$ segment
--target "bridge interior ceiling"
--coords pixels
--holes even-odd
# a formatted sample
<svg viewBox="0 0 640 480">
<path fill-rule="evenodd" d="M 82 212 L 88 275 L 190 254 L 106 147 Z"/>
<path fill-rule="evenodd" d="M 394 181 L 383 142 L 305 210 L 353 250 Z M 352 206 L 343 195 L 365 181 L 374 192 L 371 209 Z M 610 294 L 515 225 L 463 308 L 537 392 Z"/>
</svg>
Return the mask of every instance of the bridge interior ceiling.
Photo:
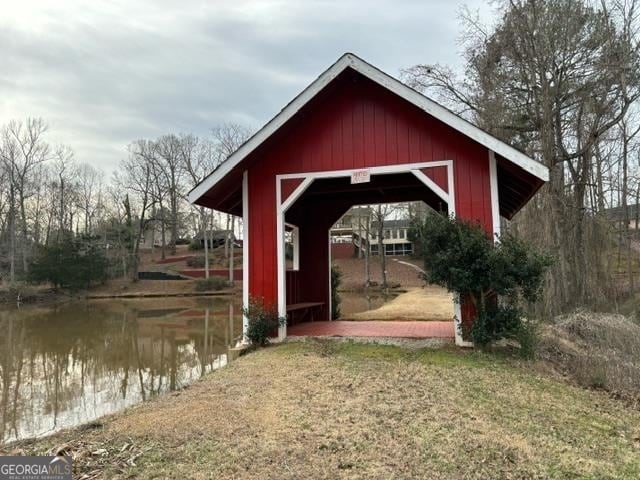
<svg viewBox="0 0 640 480">
<path fill-rule="evenodd" d="M 402 174 L 373 175 L 369 183 L 351 184 L 349 177 L 318 179 L 314 180 L 304 193 L 295 201 L 285 214 L 285 221 L 298 226 L 309 222 L 320 223 L 328 229 L 332 225 L 351 207 L 355 205 L 362 205 L 417 201 L 423 201 L 437 211 L 447 212 L 447 204 L 422 182 L 411 173 L 400 173 Z"/>
</svg>

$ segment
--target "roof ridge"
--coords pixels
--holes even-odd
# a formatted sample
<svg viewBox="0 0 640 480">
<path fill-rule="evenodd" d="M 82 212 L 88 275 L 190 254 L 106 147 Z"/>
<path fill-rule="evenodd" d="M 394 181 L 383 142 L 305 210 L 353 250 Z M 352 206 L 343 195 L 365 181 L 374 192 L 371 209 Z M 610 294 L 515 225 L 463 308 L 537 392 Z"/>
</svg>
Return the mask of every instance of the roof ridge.
<svg viewBox="0 0 640 480">
<path fill-rule="evenodd" d="M 543 181 L 549 181 L 549 172 L 547 167 L 451 111 L 435 101 L 367 62 L 353 53 L 345 53 L 288 103 L 259 130 L 189 192 L 188 199 L 193 204 L 199 199 L 280 128 L 347 68 L 350 68 L 417 107 L 452 128 L 472 139 Z"/>
</svg>

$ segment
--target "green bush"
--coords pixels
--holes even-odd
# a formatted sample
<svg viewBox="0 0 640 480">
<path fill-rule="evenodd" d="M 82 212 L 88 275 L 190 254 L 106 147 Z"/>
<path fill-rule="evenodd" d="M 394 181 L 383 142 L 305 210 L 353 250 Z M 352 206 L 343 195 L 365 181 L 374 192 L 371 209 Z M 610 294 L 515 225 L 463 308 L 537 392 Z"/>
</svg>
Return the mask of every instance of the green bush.
<svg viewBox="0 0 640 480">
<path fill-rule="evenodd" d="M 340 304 L 341 300 L 338 293 L 338 289 L 341 283 L 342 273 L 337 266 L 331 265 L 331 318 L 335 320 L 339 318 L 341 313 L 340 308 Z"/>
<path fill-rule="evenodd" d="M 104 283 L 108 277 L 109 263 L 105 253 L 105 249 L 90 237 L 72 237 L 68 236 L 61 241 L 52 245 L 41 247 L 36 255 L 32 260 L 29 271 L 29 282 L 38 283 L 50 282 L 56 288 L 67 288 L 74 291 L 84 288 L 88 288 L 92 285 L 98 283 Z"/>
<path fill-rule="evenodd" d="M 251 345 L 255 347 L 261 347 L 266 346 L 269 342 L 269 337 L 281 326 L 286 324 L 286 317 L 280 317 L 276 306 L 272 304 L 267 304 L 261 299 L 251 298 L 248 307 L 243 308 L 243 314 L 248 320 L 247 338 Z"/>
<path fill-rule="evenodd" d="M 510 338 L 521 341 L 523 354 L 534 341 L 531 337 L 535 332 L 522 322 L 523 305 L 535 301 L 541 289 L 544 274 L 551 263 L 550 257 L 534 251 L 524 242 L 512 235 L 502 235 L 497 243 L 479 225 L 441 215 L 429 215 L 423 223 L 414 225 L 410 232 L 410 237 L 419 247 L 419 254 L 423 259 L 426 272 L 423 276 L 427 282 L 441 285 L 451 291 L 470 298 L 475 308 L 476 314 L 471 330 L 462 333 L 482 348 L 501 338 Z"/>
<path fill-rule="evenodd" d="M 188 246 L 188 250 L 193 251 L 203 250 L 204 248 L 203 244 L 198 239 L 194 239 L 190 241 Z"/>
<path fill-rule="evenodd" d="M 218 291 L 230 287 L 229 281 L 225 278 L 217 276 L 212 276 L 207 279 L 200 279 L 195 282 L 195 289 L 200 292 L 207 291 Z"/>
</svg>

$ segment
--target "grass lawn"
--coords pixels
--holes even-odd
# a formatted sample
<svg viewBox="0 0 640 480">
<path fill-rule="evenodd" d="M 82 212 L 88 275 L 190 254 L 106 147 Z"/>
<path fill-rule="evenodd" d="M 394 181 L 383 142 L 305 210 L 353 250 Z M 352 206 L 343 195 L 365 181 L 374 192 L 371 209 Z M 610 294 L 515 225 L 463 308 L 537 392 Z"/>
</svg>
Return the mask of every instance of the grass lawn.
<svg viewBox="0 0 640 480">
<path fill-rule="evenodd" d="M 100 425 L 67 431 L 42 440 L 15 445 L 1 453 L 18 450 L 26 454 L 40 454 L 57 447 L 74 453 L 77 472 L 92 478 L 270 478 L 278 479 L 339 478 L 517 479 L 530 478 L 640 478 L 640 413 L 600 392 L 584 390 L 534 372 L 534 368 L 511 358 L 456 350 L 411 350 L 398 347 L 315 341 L 286 344 L 251 353 L 177 394 L 165 396 L 104 419 Z"/>
</svg>

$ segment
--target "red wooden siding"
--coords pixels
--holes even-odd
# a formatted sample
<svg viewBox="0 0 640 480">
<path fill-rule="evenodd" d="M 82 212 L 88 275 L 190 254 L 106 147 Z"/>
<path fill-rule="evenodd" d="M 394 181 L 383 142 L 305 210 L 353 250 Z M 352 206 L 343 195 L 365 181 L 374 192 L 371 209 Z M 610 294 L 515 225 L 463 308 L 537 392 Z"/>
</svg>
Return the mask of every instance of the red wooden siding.
<svg viewBox="0 0 640 480">
<path fill-rule="evenodd" d="M 459 217 L 478 222 L 491 232 L 492 227 L 488 154 L 487 149 L 366 79 L 360 78 L 355 81 L 338 80 L 313 100 L 269 141 L 252 155 L 248 163 L 250 243 L 249 272 L 249 294 L 277 302 L 276 197 L 275 175 L 338 170 L 445 160 L 453 160 L 456 212 Z M 296 301 L 328 301 L 328 253 L 327 230 L 336 219 L 333 212 L 320 219 L 321 209 L 304 225 L 300 225 L 301 239 L 301 271 L 286 276 L 296 282 L 289 292 Z M 445 168 L 428 168 L 424 172 L 446 191 L 448 187 Z M 291 193 L 293 187 L 289 184 L 283 191 Z"/>
<path fill-rule="evenodd" d="M 448 185 L 447 170 L 446 166 L 440 166 L 437 167 L 422 168 L 421 171 L 435 183 L 446 192 L 448 193 Z"/>
<path fill-rule="evenodd" d="M 283 179 L 281 182 L 281 202 L 285 203 L 284 202 L 303 181 L 303 178 L 295 178 L 291 179 Z"/>
</svg>

